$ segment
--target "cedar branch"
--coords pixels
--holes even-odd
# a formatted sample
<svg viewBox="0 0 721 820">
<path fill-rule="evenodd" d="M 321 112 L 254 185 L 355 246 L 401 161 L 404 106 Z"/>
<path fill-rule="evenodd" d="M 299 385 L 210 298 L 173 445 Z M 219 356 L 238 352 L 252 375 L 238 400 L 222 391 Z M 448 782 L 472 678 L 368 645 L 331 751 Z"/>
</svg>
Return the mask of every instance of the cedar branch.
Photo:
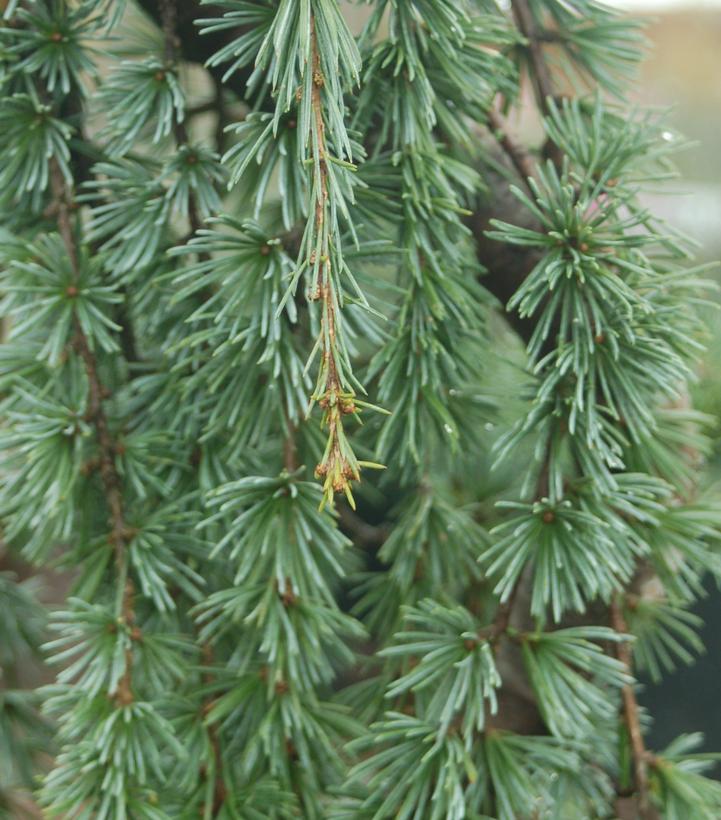
<svg viewBox="0 0 721 820">
<path fill-rule="evenodd" d="M 74 347 L 83 363 L 88 382 L 88 406 L 86 418 L 94 427 L 99 450 L 98 465 L 108 507 L 111 529 L 109 540 L 113 548 L 118 576 L 123 582 L 120 616 L 127 627 L 131 628 L 135 620 L 133 600 L 134 588 L 127 574 L 127 546 L 132 535 L 126 523 L 121 480 L 115 465 L 117 444 L 110 430 L 103 402 L 107 392 L 99 375 L 97 361 L 88 339 L 76 317 L 74 321 Z M 73 202 L 72 193 L 57 162 L 54 158 L 51 162 L 51 187 L 54 200 L 53 207 L 59 232 L 70 261 L 76 283 L 80 276 L 80 261 L 71 214 Z M 125 671 L 118 685 L 116 700 L 121 706 L 133 701 L 131 682 L 132 649 L 126 650 Z"/>
<path fill-rule="evenodd" d="M 313 397 L 324 411 L 323 421 L 328 431 L 328 442 L 323 459 L 316 467 L 316 476 L 324 478 L 324 498 L 332 501 L 334 492 L 344 492 L 353 506 L 350 481 L 359 479 L 359 468 L 355 459 L 349 459 L 342 446 L 343 432 L 342 415 L 356 412 L 352 391 L 344 390 L 337 368 L 337 304 L 331 269 L 331 245 L 330 232 L 326 222 L 329 197 L 328 174 L 328 156 L 323 111 L 322 90 L 325 83 L 316 33 L 315 19 L 311 15 L 311 108 L 313 120 L 313 158 L 316 178 L 313 187 L 315 191 L 314 219 L 315 235 L 319 242 L 318 250 L 314 249 L 308 264 L 317 271 L 312 298 L 322 301 L 320 337 L 321 358 L 319 384 Z"/>
<path fill-rule="evenodd" d="M 553 84 L 543 52 L 542 39 L 537 29 L 532 11 L 527 0 L 512 0 L 512 12 L 518 28 L 526 41 L 531 68 L 530 75 L 539 108 L 544 115 L 548 114 L 548 99 L 554 96 Z"/>
<path fill-rule="evenodd" d="M 545 117 L 550 113 L 549 100 L 555 98 L 554 86 L 544 54 L 543 44 L 547 41 L 543 32 L 539 32 L 528 0 L 512 0 L 512 13 L 517 26 L 526 41 L 530 66 L 529 73 L 539 111 Z M 543 147 L 542 153 L 557 167 L 561 166 L 562 154 L 552 141 L 548 139 Z"/>
</svg>

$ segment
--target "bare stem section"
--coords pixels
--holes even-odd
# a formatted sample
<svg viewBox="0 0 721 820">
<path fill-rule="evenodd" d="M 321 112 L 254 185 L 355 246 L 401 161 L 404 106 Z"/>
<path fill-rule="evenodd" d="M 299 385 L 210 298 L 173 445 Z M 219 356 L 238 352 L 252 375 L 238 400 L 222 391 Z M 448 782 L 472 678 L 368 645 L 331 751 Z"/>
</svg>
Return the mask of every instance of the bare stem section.
<svg viewBox="0 0 721 820">
<path fill-rule="evenodd" d="M 320 352 L 320 365 L 316 388 L 312 397 L 323 410 L 323 426 L 328 432 L 327 444 L 322 458 L 315 470 L 316 477 L 324 479 L 324 503 L 333 503 L 334 494 L 343 492 L 354 508 L 351 483 L 360 479 L 360 466 L 346 438 L 343 426 L 343 417 L 357 413 L 355 393 L 343 375 L 342 366 L 339 360 L 339 299 L 334 281 L 332 235 L 330 222 L 329 161 L 322 97 L 325 82 L 316 35 L 315 20 L 311 16 L 311 105 L 312 117 L 311 130 L 313 166 L 314 234 L 308 263 L 315 277 L 310 298 L 321 302 L 321 324 L 318 345 Z"/>
<path fill-rule="evenodd" d="M 649 755 L 645 747 L 640 720 L 639 708 L 633 684 L 627 684 L 622 688 L 623 717 L 628 735 L 633 761 L 634 782 L 638 803 L 638 809 L 640 820 L 653 820 L 656 816 L 650 807 L 648 773 L 648 765 Z M 611 627 L 620 634 L 625 635 L 629 632 L 623 612 L 621 603 L 618 596 L 612 602 L 610 608 Z M 633 673 L 633 653 L 629 641 L 619 641 L 616 645 L 616 653 L 618 660 L 624 664 L 629 674 Z"/>
<path fill-rule="evenodd" d="M 529 73 L 539 109 L 545 116 L 548 112 L 548 99 L 554 97 L 554 88 L 550 73 L 543 52 L 543 47 L 528 0 L 513 0 L 512 5 L 513 15 L 519 30 L 526 40 L 530 69 Z"/>
</svg>

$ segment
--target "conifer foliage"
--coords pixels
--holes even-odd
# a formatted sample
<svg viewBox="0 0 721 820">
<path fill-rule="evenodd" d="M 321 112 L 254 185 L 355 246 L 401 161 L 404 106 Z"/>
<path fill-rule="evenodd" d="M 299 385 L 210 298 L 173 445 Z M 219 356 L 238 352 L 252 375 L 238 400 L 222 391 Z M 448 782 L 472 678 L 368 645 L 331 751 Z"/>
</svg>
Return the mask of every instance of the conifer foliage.
<svg viewBox="0 0 721 820">
<path fill-rule="evenodd" d="M 34 696 L 17 689 L 12 670 L 40 645 L 44 619 L 26 584 L 0 573 L 0 810 L 11 816 L 32 787 L 45 817 L 111 820 L 295 818 L 709 818 L 721 817 L 721 785 L 704 776 L 714 759 L 695 752 L 700 738 L 682 735 L 665 750 L 650 750 L 636 673 L 660 676 L 699 652 L 698 618 L 690 611 L 707 572 L 721 577 L 720 515 L 697 494 L 704 419 L 684 402 L 701 341 L 694 306 L 704 284 L 685 243 L 647 210 L 642 192 L 673 173 L 668 156 L 680 141 L 656 114 L 632 110 L 626 100 L 645 41 L 638 25 L 589 0 L 377 0 L 356 6 L 331 0 L 115 0 L 11 0 L 0 4 L 0 256 L 2 309 L 0 517 L 7 548 L 35 565 L 68 570 L 73 590 L 50 620 L 42 650 L 56 677 Z M 545 133 L 539 145 L 522 146 L 506 122 L 530 90 Z M 55 737 L 42 760 L 34 752 L 47 725 Z"/>
</svg>

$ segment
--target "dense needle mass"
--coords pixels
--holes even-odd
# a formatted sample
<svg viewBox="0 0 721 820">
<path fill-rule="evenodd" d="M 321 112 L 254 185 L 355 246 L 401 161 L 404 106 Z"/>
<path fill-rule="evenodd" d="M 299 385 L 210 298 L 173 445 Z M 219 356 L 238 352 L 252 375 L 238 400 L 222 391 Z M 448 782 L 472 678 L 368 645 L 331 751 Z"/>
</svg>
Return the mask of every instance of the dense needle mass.
<svg viewBox="0 0 721 820">
<path fill-rule="evenodd" d="M 0 351 L 0 520 L 10 560 L 67 571 L 71 590 L 46 627 L 33 583 L 0 572 L 0 814 L 104 820 L 480 818 L 717 818 L 721 793 L 694 736 L 681 736 L 665 750 L 650 750 L 635 676 L 641 668 L 657 678 L 701 651 L 694 605 L 707 571 L 721 577 L 720 514 L 697 496 L 705 419 L 686 407 L 686 387 L 702 345 L 694 305 L 705 285 L 686 245 L 645 208 L 643 191 L 672 173 L 669 155 L 679 142 L 656 113 L 632 112 L 626 102 L 644 40 L 637 24 L 587 0 L 375 0 L 355 8 L 335 0 L 137 0 L 13 0 L 0 4 L 0 258 L 3 335 Z M 544 126 L 540 144 L 523 146 L 506 124 L 527 82 Z M 33 693 L 24 686 L 23 665 L 41 653 L 53 666 L 56 682 Z"/>
</svg>

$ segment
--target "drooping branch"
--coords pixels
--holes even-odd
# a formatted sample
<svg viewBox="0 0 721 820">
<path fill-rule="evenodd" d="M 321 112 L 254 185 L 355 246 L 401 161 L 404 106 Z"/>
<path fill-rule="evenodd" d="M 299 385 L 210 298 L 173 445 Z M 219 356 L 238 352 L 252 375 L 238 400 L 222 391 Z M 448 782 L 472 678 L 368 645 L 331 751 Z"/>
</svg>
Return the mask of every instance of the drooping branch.
<svg viewBox="0 0 721 820">
<path fill-rule="evenodd" d="M 481 208 L 467 220 L 478 245 L 479 257 L 487 271 L 483 285 L 500 301 L 505 304 L 537 261 L 537 254 L 510 247 L 486 239 L 484 234 L 487 227 L 490 214 L 502 219 L 518 215 L 517 202 L 507 196 L 507 180 L 491 171 L 484 175 L 492 197 L 489 209 Z M 220 6 L 200 4 L 199 0 L 185 0 L 176 10 L 174 18 L 174 31 L 180 42 L 180 50 L 175 52 L 175 57 L 203 65 L 218 51 L 232 40 L 242 29 L 230 29 L 201 36 L 193 20 L 203 18 L 222 17 L 226 10 Z M 500 136 L 499 143 L 520 175 L 521 180 L 531 175 L 532 161 L 526 152 L 513 139 L 498 115 L 488 120 Z M 225 88 L 235 93 L 239 99 L 245 98 L 247 81 L 255 67 L 240 67 L 230 78 L 222 79 L 226 69 L 222 66 L 208 66 L 217 88 Z M 169 0 L 139 0 L 140 7 L 163 29 L 163 7 Z M 526 341 L 534 329 L 529 321 L 509 317 L 513 326 Z M 267 107 L 272 108 L 270 100 Z"/>
<path fill-rule="evenodd" d="M 182 40 L 178 35 L 178 5 L 176 0 L 158 0 L 160 18 L 164 41 L 164 58 L 168 70 L 178 70 Z M 212 795 L 206 808 L 212 817 L 216 817 L 224 805 L 227 795 L 227 791 L 223 774 L 223 762 L 221 738 L 218 723 L 210 723 L 207 729 L 213 765 L 213 782 Z M 191 237 L 196 236 L 204 221 L 201 216 L 196 196 L 192 188 L 188 195 L 188 217 Z M 190 139 L 184 121 L 174 114 L 173 133 L 177 149 L 190 146 Z M 213 664 L 213 651 L 210 644 L 204 643 L 201 647 L 202 660 L 206 670 Z M 213 676 L 206 671 L 203 682 L 207 685 L 212 683 Z M 203 253 L 198 255 L 202 262 L 210 259 L 210 254 Z M 212 705 L 213 700 L 206 700 L 203 709 L 208 711 Z M 206 290 L 200 293 L 206 299 L 212 295 L 212 291 Z M 192 159 L 192 153 L 187 160 Z"/>
<path fill-rule="evenodd" d="M 111 527 L 109 539 L 114 551 L 117 576 L 122 587 L 119 591 L 119 616 L 127 627 L 132 630 L 135 619 L 133 599 L 134 591 L 132 582 L 128 576 L 128 562 L 127 547 L 132 536 L 131 530 L 127 527 L 121 480 L 115 464 L 117 445 L 109 426 L 104 406 L 108 392 L 101 380 L 95 355 L 77 317 L 74 318 L 74 347 L 83 363 L 88 383 L 88 403 L 86 419 L 94 428 L 99 451 L 98 458 L 98 467 L 109 512 L 109 523 Z M 52 160 L 50 175 L 57 226 L 72 268 L 75 282 L 67 288 L 67 297 L 77 298 L 80 273 L 80 258 L 71 215 L 73 204 L 72 192 L 56 160 Z M 129 704 L 133 699 L 131 682 L 132 650 L 127 648 L 125 662 L 125 669 L 115 694 L 116 701 L 121 705 Z"/>
<path fill-rule="evenodd" d="M 546 115 L 548 111 L 548 99 L 554 97 L 554 91 L 550 73 L 543 52 L 543 41 L 537 29 L 532 11 L 527 0 L 512 0 L 512 12 L 519 30 L 525 39 L 529 57 L 530 69 L 529 73 L 539 108 L 542 114 Z"/>
<path fill-rule="evenodd" d="M 549 42 L 543 32 L 539 32 L 528 0 L 512 0 L 512 10 L 514 19 L 519 30 L 526 41 L 529 60 L 529 74 L 539 112 L 545 117 L 549 114 L 549 100 L 556 98 L 556 93 L 544 52 L 544 43 Z M 562 161 L 562 154 L 552 140 L 547 139 L 541 150 L 541 155 L 552 161 L 559 168 Z"/>
<path fill-rule="evenodd" d="M 343 416 L 357 412 L 353 395 L 339 372 L 339 323 L 337 312 L 340 298 L 334 281 L 335 271 L 331 270 L 333 256 L 330 194 L 328 164 L 329 160 L 322 94 L 325 82 L 317 38 L 315 19 L 311 14 L 310 51 L 310 64 L 306 69 L 312 71 L 310 104 L 312 121 L 311 130 L 313 173 L 312 196 L 313 244 L 308 264 L 316 277 L 310 297 L 321 302 L 321 324 L 318 343 L 320 351 L 320 370 L 313 398 L 323 410 L 323 423 L 328 432 L 328 438 L 323 458 L 316 468 L 316 476 L 324 479 L 324 498 L 332 503 L 333 494 L 343 492 L 354 507 L 350 481 L 360 480 L 360 468 L 346 441 L 343 429 Z"/>
</svg>

